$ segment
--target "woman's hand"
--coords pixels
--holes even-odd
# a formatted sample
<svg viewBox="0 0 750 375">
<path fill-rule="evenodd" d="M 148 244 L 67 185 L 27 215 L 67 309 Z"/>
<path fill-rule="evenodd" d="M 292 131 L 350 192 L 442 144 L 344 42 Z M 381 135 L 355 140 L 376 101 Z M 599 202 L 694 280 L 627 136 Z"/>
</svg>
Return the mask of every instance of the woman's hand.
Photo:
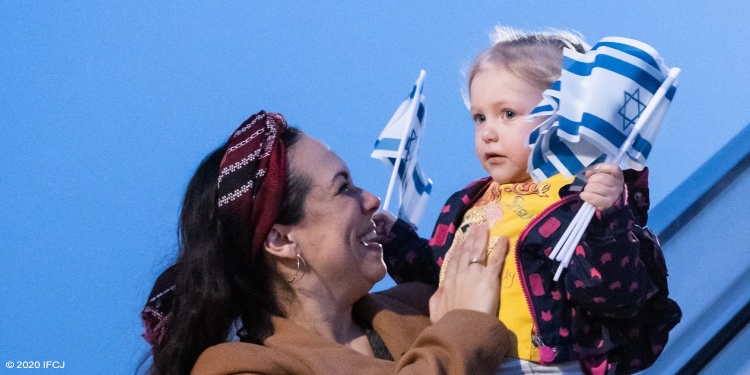
<svg viewBox="0 0 750 375">
<path fill-rule="evenodd" d="M 397 220 L 397 218 L 388 211 L 379 211 L 373 215 L 373 219 L 372 219 L 376 226 L 375 230 L 376 234 L 374 241 L 383 245 L 389 242 L 392 238 L 391 231 L 393 227 Z"/>
<path fill-rule="evenodd" d="M 469 309 L 496 315 L 499 305 L 500 275 L 508 248 L 508 242 L 506 237 L 501 237 L 488 259 L 487 251 L 488 235 L 489 230 L 486 223 L 472 228 L 467 238 L 447 255 L 445 277 L 442 284 L 430 299 L 430 317 L 433 322 L 438 320 L 449 311 L 457 309 Z"/>
<path fill-rule="evenodd" d="M 586 171 L 587 182 L 580 196 L 585 201 L 592 205 L 599 211 L 603 211 L 612 207 L 622 195 L 624 188 L 624 179 L 622 171 L 617 164 L 609 163 L 600 163 L 594 168 Z"/>
</svg>

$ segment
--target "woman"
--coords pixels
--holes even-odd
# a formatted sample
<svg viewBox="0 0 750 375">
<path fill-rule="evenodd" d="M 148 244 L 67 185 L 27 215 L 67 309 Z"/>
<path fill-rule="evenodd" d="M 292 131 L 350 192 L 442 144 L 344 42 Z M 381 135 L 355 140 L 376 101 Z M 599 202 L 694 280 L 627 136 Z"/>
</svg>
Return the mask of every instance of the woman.
<svg viewBox="0 0 750 375">
<path fill-rule="evenodd" d="M 384 277 L 386 271 L 372 218 L 380 203 L 378 198 L 354 185 L 345 163 L 322 143 L 288 126 L 281 115 L 261 111 L 244 122 L 221 148 L 211 154 L 202 162 L 188 186 L 180 218 L 180 253 L 176 264 L 161 276 L 143 313 L 147 330 L 144 337 L 153 344 L 153 374 L 212 374 L 235 373 L 277 374 L 394 373 L 435 374 L 492 374 L 509 345 L 505 327 L 494 317 L 498 301 L 485 297 L 498 294 L 505 242 L 497 250 L 498 255 L 486 259 L 486 227 L 476 231 L 454 256 L 443 286 L 430 299 L 431 289 L 423 284 L 406 284 L 385 292 L 368 294 L 373 285 Z M 227 342 L 237 338 L 242 342 Z"/>
</svg>

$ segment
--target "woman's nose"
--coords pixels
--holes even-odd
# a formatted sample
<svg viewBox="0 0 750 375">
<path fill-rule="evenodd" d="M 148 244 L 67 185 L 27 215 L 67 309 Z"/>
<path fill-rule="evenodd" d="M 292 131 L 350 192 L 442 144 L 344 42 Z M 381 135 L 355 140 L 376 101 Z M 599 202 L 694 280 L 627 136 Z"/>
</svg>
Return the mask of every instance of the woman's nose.
<svg viewBox="0 0 750 375">
<path fill-rule="evenodd" d="M 363 190 L 363 201 L 362 203 L 363 213 L 372 214 L 376 212 L 380 206 L 380 198 L 366 190 Z"/>
</svg>

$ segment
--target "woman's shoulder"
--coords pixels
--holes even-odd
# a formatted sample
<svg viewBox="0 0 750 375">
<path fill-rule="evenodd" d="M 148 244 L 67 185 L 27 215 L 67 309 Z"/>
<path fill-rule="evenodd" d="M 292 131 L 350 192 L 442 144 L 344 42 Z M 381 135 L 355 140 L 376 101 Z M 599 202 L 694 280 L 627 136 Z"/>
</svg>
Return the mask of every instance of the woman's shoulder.
<svg viewBox="0 0 750 375">
<path fill-rule="evenodd" d="M 255 344 L 240 342 L 227 342 L 210 347 L 202 352 L 190 374 L 211 375 L 246 373 L 252 374 L 307 373 L 303 368 L 298 368 L 302 363 L 285 353 L 274 348 Z"/>
</svg>

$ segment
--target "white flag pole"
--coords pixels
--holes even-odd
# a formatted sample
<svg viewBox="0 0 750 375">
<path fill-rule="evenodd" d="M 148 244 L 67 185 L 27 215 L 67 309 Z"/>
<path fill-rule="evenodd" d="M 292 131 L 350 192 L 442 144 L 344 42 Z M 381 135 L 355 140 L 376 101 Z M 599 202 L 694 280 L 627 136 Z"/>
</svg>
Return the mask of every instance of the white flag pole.
<svg viewBox="0 0 750 375">
<path fill-rule="evenodd" d="M 419 77 L 415 85 L 415 90 L 414 97 L 412 101 L 405 117 L 409 119 L 408 127 L 406 126 L 402 135 L 396 159 L 393 168 L 391 177 L 383 206 L 383 211 L 388 211 L 388 209 L 392 195 L 393 190 L 397 177 L 409 132 L 416 108 L 421 100 L 421 95 L 422 87 L 426 74 L 425 70 L 421 70 Z"/>
<path fill-rule="evenodd" d="M 596 210 L 587 202 L 584 203 L 564 233 L 563 236 L 555 247 L 554 256 L 550 253 L 550 259 L 555 259 L 561 261 L 553 280 L 558 281 L 563 269 L 568 266 L 577 245 L 584 233 L 587 226 Z M 618 153 L 610 162 L 619 164 L 635 138 L 643 127 L 649 120 L 655 110 L 664 98 L 667 92 L 673 85 L 680 72 L 680 68 L 670 68 L 667 76 L 646 107 L 623 144 Z M 570 227 L 575 227 L 571 232 Z M 560 246 L 558 254 L 558 246 Z"/>
</svg>

